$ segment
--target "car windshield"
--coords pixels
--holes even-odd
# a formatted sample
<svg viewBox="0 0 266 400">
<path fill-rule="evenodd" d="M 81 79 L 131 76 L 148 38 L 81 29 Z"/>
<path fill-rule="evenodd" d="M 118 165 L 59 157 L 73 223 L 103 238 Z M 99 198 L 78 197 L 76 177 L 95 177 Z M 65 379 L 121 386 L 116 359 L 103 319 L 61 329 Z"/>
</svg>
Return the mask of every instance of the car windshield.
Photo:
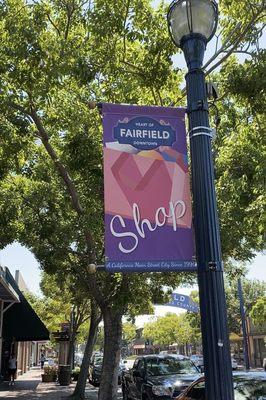
<svg viewBox="0 0 266 400">
<path fill-rule="evenodd" d="M 147 366 L 147 371 L 148 375 L 153 376 L 157 376 L 177 374 L 194 374 L 199 372 L 192 362 L 186 359 L 182 360 L 178 359 L 174 357 L 167 357 L 163 358 L 150 358 L 146 360 Z"/>
</svg>

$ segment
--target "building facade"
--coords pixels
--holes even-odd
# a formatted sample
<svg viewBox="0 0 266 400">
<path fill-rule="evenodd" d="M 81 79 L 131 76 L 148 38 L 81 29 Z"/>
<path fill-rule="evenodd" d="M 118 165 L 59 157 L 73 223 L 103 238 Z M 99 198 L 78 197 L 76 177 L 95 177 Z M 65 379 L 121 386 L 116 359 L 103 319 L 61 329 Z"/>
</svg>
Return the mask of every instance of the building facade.
<svg viewBox="0 0 266 400">
<path fill-rule="evenodd" d="M 0 379 L 7 379 L 8 371 L 8 361 L 11 354 L 15 354 L 17 361 L 17 373 L 22 374 L 28 370 L 30 366 L 35 365 L 39 362 L 41 347 L 36 343 L 39 341 L 45 341 L 49 340 L 49 332 L 30 305 L 20 289 L 18 283 L 25 290 L 26 286 L 20 274 L 16 272 L 16 278 L 15 280 L 7 267 L 0 267 L 0 357 Z"/>
</svg>

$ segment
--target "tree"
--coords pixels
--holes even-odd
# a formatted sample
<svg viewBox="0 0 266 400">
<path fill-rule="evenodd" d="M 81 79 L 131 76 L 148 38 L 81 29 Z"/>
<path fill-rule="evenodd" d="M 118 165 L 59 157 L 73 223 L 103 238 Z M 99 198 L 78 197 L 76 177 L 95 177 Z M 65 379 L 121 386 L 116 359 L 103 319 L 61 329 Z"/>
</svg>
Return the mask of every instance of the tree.
<svg viewBox="0 0 266 400">
<path fill-rule="evenodd" d="M 238 288 L 237 281 L 240 275 L 236 274 L 235 276 L 230 275 L 226 276 L 225 283 L 225 288 L 227 308 L 228 321 L 229 333 L 240 335 L 242 327 L 241 323 L 240 306 L 238 294 Z M 251 311 L 259 301 L 264 295 L 266 287 L 266 283 L 262 281 L 257 280 L 253 280 L 242 278 L 242 284 L 244 303 L 245 311 L 247 316 L 251 315 Z M 187 317 L 192 327 L 196 331 L 196 336 L 200 338 L 200 315 L 195 313 L 187 312 Z M 198 292 L 194 290 L 191 294 L 193 301 L 198 302 Z M 262 307 L 260 303 L 259 309 L 262 310 Z"/>
<path fill-rule="evenodd" d="M 20 118 L 24 121 L 23 132 L 30 139 L 28 159 L 14 179 L 8 182 L 10 193 L 20 194 L 20 199 L 14 204 L 23 224 L 21 232 L 17 232 L 18 239 L 34 252 L 42 267 L 49 272 L 60 269 L 68 273 L 74 273 L 81 279 L 89 296 L 95 299 L 103 314 L 105 330 L 105 353 L 99 399 L 116 398 L 117 370 L 122 329 L 121 324 L 122 315 L 127 312 L 128 304 L 136 301 L 142 291 L 147 294 L 149 299 L 154 298 L 153 289 L 157 297 L 163 297 L 162 285 L 169 284 L 175 286 L 187 277 L 171 274 L 158 280 L 154 276 L 141 278 L 137 276 L 130 280 L 128 276 L 96 274 L 93 265 L 103 261 L 103 245 L 101 141 L 99 117 L 96 112 L 88 113 L 87 100 L 95 97 L 105 100 L 151 104 L 160 102 L 161 93 L 167 93 L 174 79 L 179 80 L 177 71 L 170 74 L 171 66 L 170 55 L 173 49 L 163 24 L 164 20 L 161 12 L 153 12 L 147 1 L 138 2 L 131 8 L 122 2 L 99 1 L 90 6 L 78 1 L 61 3 L 50 2 L 27 5 L 21 0 L 15 0 L 1 5 L 1 16 L 4 21 L 0 31 L 3 44 L 1 51 L 2 61 L 1 104 L 4 117 L 18 129 L 16 118 Z M 157 26 L 157 35 L 148 35 L 153 26 Z M 150 64 L 156 58 L 156 65 L 151 71 Z M 140 69 L 133 63 L 137 60 L 142 65 Z M 105 21 L 103 31 L 100 21 Z M 171 91 L 167 95 L 171 101 Z"/>
<path fill-rule="evenodd" d="M 200 313 L 190 312 L 192 311 L 187 311 L 186 315 L 190 325 L 193 330 L 193 334 L 192 343 L 196 344 L 201 342 L 201 328 Z M 190 293 L 190 297 L 194 303 L 198 304 L 199 306 L 199 295 L 198 291 L 195 290 Z"/>
<path fill-rule="evenodd" d="M 90 321 L 91 305 L 90 301 L 85 297 L 83 292 L 77 287 L 77 283 L 73 282 L 73 277 L 68 276 L 63 280 L 59 280 L 59 275 L 49 275 L 43 272 L 40 286 L 44 296 L 40 297 L 29 292 L 25 293 L 27 299 L 47 327 L 51 334 L 59 330 L 62 322 L 67 322 L 71 325 L 70 334 L 70 343 L 68 355 L 68 364 L 71 364 L 71 359 L 73 352 L 73 348 L 76 341 L 86 342 L 88 336 Z M 53 340 L 53 336 L 51 336 L 52 342 Z"/>
<path fill-rule="evenodd" d="M 254 256 L 255 252 L 263 250 L 265 245 L 264 236 L 266 199 L 264 187 L 263 164 L 266 154 L 264 135 L 265 126 L 264 111 L 265 94 L 263 92 L 263 82 L 262 73 L 265 62 L 265 54 L 263 51 L 255 58 L 240 65 L 233 60 L 224 67 L 220 75 L 222 92 L 222 99 L 219 107 L 222 118 L 215 144 L 216 158 L 216 186 L 221 226 L 222 247 L 225 258 L 231 258 L 242 261 L 249 260 Z"/>
<path fill-rule="evenodd" d="M 40 287 L 47 299 L 53 302 L 57 302 L 61 307 L 61 312 L 67 308 L 68 313 L 64 319 L 71 324 L 70 335 L 70 342 L 67 363 L 71 365 L 71 359 L 73 352 L 73 348 L 77 339 L 81 336 L 80 328 L 83 328 L 82 331 L 86 330 L 85 338 L 83 334 L 83 341 L 87 340 L 89 329 L 89 325 L 91 314 L 91 301 L 86 297 L 86 293 L 82 288 L 78 279 L 74 276 L 69 274 L 69 275 L 62 277 L 59 270 L 55 275 L 48 275 L 47 273 L 43 273 Z"/>
<path fill-rule="evenodd" d="M 193 335 L 193 331 L 185 314 L 178 315 L 169 313 L 163 317 L 159 317 L 156 321 L 144 324 L 143 336 L 147 339 L 151 339 L 154 345 L 168 346 L 174 343 L 178 345 L 184 345 L 191 342 Z"/>
<path fill-rule="evenodd" d="M 123 339 L 128 342 L 130 342 L 135 338 L 136 334 L 136 326 L 133 324 L 129 322 L 125 322 L 127 323 L 123 323 L 122 327 L 122 331 Z"/>
<path fill-rule="evenodd" d="M 104 330 L 103 326 L 99 326 L 96 339 L 95 344 L 95 349 L 99 350 L 103 351 L 102 350 L 104 346 Z"/>
<path fill-rule="evenodd" d="M 44 323 L 50 333 L 58 331 L 60 328 L 60 324 L 63 322 L 69 321 L 70 311 L 70 304 L 63 302 L 59 299 L 54 299 L 43 297 L 39 297 L 29 292 L 25 292 L 25 296 L 27 300 L 40 318 Z"/>
<path fill-rule="evenodd" d="M 240 308 L 237 287 L 237 279 L 231 280 L 226 282 L 226 296 L 228 315 L 229 332 L 239 334 L 241 333 L 241 323 Z M 266 287 L 266 283 L 262 281 L 245 279 L 242 279 L 242 286 L 243 292 L 244 304 L 246 315 L 249 315 L 252 309 L 252 308 L 260 297 L 264 296 L 265 291 Z"/>
<path fill-rule="evenodd" d="M 250 314 L 251 317 L 254 324 L 254 325 L 259 326 L 263 326 L 266 322 L 266 296 L 259 298 L 252 308 Z"/>
</svg>

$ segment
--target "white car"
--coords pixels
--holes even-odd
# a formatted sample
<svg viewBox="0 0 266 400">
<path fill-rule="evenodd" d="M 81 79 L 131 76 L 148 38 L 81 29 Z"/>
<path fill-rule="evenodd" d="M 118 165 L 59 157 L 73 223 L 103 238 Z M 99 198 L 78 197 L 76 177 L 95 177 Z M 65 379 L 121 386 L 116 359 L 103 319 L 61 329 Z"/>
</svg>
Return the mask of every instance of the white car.
<svg viewBox="0 0 266 400">
<path fill-rule="evenodd" d="M 125 370 L 129 370 L 129 369 L 133 368 L 133 367 L 135 360 L 136 359 L 126 359 L 122 361 L 122 363 L 124 367 Z"/>
<path fill-rule="evenodd" d="M 232 369 L 235 370 L 237 370 L 238 366 L 238 365 L 237 361 L 233 358 L 231 358 Z"/>
</svg>

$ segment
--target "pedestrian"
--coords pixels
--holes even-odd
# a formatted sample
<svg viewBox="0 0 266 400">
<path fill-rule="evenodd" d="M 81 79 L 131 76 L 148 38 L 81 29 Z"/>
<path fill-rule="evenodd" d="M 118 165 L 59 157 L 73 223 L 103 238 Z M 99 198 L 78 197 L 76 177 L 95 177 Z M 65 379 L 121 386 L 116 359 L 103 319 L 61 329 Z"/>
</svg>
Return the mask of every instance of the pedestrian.
<svg viewBox="0 0 266 400">
<path fill-rule="evenodd" d="M 43 369 L 45 360 L 46 360 L 44 353 L 41 353 L 40 361 L 41 365 L 41 369 Z"/>
<path fill-rule="evenodd" d="M 14 382 L 16 374 L 17 368 L 17 360 L 14 353 L 12 353 L 10 357 L 8 362 L 9 380 L 9 385 L 14 385 Z"/>
</svg>

